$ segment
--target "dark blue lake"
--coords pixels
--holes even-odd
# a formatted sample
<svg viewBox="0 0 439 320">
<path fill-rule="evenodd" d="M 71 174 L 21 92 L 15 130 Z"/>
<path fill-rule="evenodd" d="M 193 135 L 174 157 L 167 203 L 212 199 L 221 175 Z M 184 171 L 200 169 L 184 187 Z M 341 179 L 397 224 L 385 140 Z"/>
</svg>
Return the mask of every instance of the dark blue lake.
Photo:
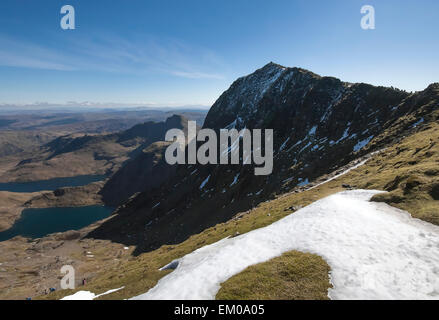
<svg viewBox="0 0 439 320">
<path fill-rule="evenodd" d="M 112 213 L 113 209 L 105 206 L 88 206 L 86 207 L 60 208 L 28 209 L 23 210 L 21 217 L 11 228 L 0 233 L 0 241 L 8 240 L 18 235 L 30 238 L 39 238 L 52 233 L 68 231 L 69 230 L 78 230 L 97 221 L 108 217 Z"/>
<path fill-rule="evenodd" d="M 85 175 L 79 176 L 62 178 L 58 178 L 47 180 L 43 180 L 39 181 L 18 183 L 17 182 L 5 183 L 0 183 L 0 191 L 4 191 L 24 193 L 30 192 L 47 191 L 52 191 L 60 188 L 67 187 L 72 187 L 83 186 L 95 182 L 104 180 L 107 177 L 104 175 Z"/>
</svg>

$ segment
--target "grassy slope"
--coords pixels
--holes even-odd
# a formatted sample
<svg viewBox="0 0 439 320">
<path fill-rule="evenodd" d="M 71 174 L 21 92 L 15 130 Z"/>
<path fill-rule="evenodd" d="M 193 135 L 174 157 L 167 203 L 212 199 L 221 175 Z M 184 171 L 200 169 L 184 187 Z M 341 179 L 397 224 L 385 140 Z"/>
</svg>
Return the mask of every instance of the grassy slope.
<svg viewBox="0 0 439 320">
<path fill-rule="evenodd" d="M 371 177 L 369 181 L 363 184 L 364 187 L 381 187 L 390 193 L 375 196 L 372 200 L 385 202 L 393 206 L 409 211 L 413 216 L 424 220 L 439 226 L 439 124 L 431 125 L 431 129 L 421 132 L 416 135 L 416 139 L 410 138 L 404 141 L 396 147 L 386 151 L 386 161 L 371 168 L 369 174 Z"/>
<path fill-rule="evenodd" d="M 386 201 L 410 212 L 415 217 L 439 224 L 439 205 L 432 195 L 437 190 L 439 155 L 439 123 L 433 123 L 425 126 L 421 131 L 406 138 L 400 143 L 375 156 L 363 166 L 337 179 L 331 181 L 314 189 L 299 193 L 292 193 L 284 195 L 270 202 L 261 203 L 258 207 L 248 212 L 241 214 L 234 219 L 206 230 L 177 245 L 164 246 L 157 250 L 134 257 L 112 272 L 106 272 L 97 277 L 81 290 L 89 290 L 95 293 L 101 293 L 107 290 L 125 286 L 123 290 L 101 298 L 106 299 L 117 299 L 128 298 L 146 292 L 156 284 L 159 279 L 170 272 L 157 270 L 162 266 L 199 248 L 217 241 L 225 237 L 234 235 L 238 232 L 242 234 L 268 225 L 292 213 L 288 208 L 292 207 L 305 206 L 319 199 L 342 190 L 341 184 L 348 184 L 357 188 L 385 190 L 394 181 L 396 176 L 401 176 L 395 189 L 387 196 L 376 197 L 375 200 Z M 246 298 L 244 292 L 231 291 L 226 288 L 236 288 L 236 283 L 251 280 L 255 273 L 248 270 L 230 279 L 224 285 L 225 289 L 221 290 L 221 297 L 234 296 Z M 326 290 L 324 286 L 315 286 L 313 292 L 308 292 L 306 298 L 312 298 L 319 299 Z M 265 291 L 271 284 L 260 284 L 260 291 L 251 294 L 268 297 L 271 293 Z M 62 291 L 43 297 L 47 299 L 55 299 L 72 293 L 72 291 Z M 317 269 L 321 271 L 320 278 L 327 276 L 327 266 L 321 259 Z M 257 267 L 262 273 L 272 272 L 273 268 L 259 265 Z M 282 272 L 278 272 L 279 278 L 267 277 L 273 281 L 282 281 Z M 299 297 L 300 292 L 289 292 L 289 297 Z M 400 195 L 396 203 L 391 195 L 396 193 Z M 291 259 L 288 254 L 278 261 L 287 261 Z M 411 183 L 413 176 L 417 177 L 416 183 Z M 296 290 L 294 286 L 290 286 L 291 290 Z"/>
<path fill-rule="evenodd" d="M 328 299 L 329 277 L 330 268 L 322 258 L 313 254 L 295 251 L 291 251 L 264 263 L 249 267 L 239 274 L 231 278 L 223 284 L 216 297 L 220 300 L 301 300 L 315 299 L 324 300 Z"/>
<path fill-rule="evenodd" d="M 415 217 L 439 225 L 439 124 L 434 124 L 429 126 L 427 130 L 419 132 L 370 160 L 366 165 L 339 179 L 344 183 L 363 189 L 376 189 L 389 191 L 389 193 L 377 195 L 371 200 L 376 201 L 381 201 L 408 211 Z M 303 278 L 286 278 L 284 274 L 297 264 L 300 257 L 291 260 L 290 264 L 282 263 L 275 259 L 271 261 L 253 266 L 231 278 L 223 284 L 217 296 L 218 299 L 251 299 L 260 297 L 264 299 L 279 298 L 277 287 L 271 287 L 272 283 L 280 283 L 282 289 L 291 281 L 296 281 L 297 286 L 291 286 L 292 290 L 287 297 L 303 299 L 310 298 L 319 299 L 327 289 L 323 286 L 311 286 L 314 284 L 307 273 L 303 273 Z M 323 262 L 316 260 L 317 265 L 312 267 L 324 272 Z M 286 261 L 292 254 L 288 252 L 282 256 L 280 261 Z M 324 282 L 323 274 L 313 275 L 316 278 Z M 300 296 L 300 290 L 305 290 L 307 297 Z M 306 263 L 306 258 L 299 263 Z"/>
</svg>

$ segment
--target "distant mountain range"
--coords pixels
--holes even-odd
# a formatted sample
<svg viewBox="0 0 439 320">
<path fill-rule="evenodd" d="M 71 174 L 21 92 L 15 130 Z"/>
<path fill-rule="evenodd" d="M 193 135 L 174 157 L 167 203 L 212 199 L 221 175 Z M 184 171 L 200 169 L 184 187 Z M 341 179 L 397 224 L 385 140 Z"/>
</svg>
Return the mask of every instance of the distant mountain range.
<svg viewBox="0 0 439 320">
<path fill-rule="evenodd" d="M 160 110 L 164 111 L 175 110 L 175 109 L 188 111 L 197 110 L 207 110 L 209 107 L 205 105 L 191 104 L 167 104 L 145 103 L 127 103 L 105 102 L 107 103 L 86 101 L 82 102 L 71 101 L 64 103 L 59 103 L 39 102 L 23 104 L 4 103 L 0 103 L 0 113 L 23 112 L 27 112 L 37 110 L 67 112 L 102 111 L 130 111 L 153 110 Z"/>
<path fill-rule="evenodd" d="M 112 175 L 126 162 L 135 158 L 139 155 L 143 154 L 143 150 L 153 143 L 164 140 L 167 130 L 174 128 L 184 129 L 187 125 L 187 119 L 183 116 L 164 113 L 159 116 L 169 116 L 165 121 L 149 121 L 142 123 L 138 121 L 142 119 L 129 118 L 136 123 L 140 123 L 120 132 L 95 134 L 73 133 L 62 135 L 63 131 L 49 130 L 45 126 L 50 135 L 43 132 L 10 130 L 0 133 L 0 138 L 4 137 L 5 145 L 0 148 L 0 152 L 3 152 L 5 156 L 9 155 L 17 157 L 20 161 L 0 174 L 0 181 L 9 182 L 21 182 L 43 180 L 80 175 Z M 194 113 L 195 119 L 204 118 L 203 114 Z M 125 122 L 121 119 L 114 122 L 125 127 Z M 38 142 L 42 145 L 25 148 L 34 142 Z M 103 121 L 102 125 L 108 128 L 109 122 Z M 74 123 L 78 125 L 83 124 L 79 119 Z M 116 198 L 112 198 L 111 204 L 115 204 Z M 118 195 L 128 194 L 124 190 Z M 51 132 L 57 132 L 58 137 Z M 14 158 L 9 161 L 15 162 Z M 124 199 L 117 197 L 120 201 Z"/>
</svg>

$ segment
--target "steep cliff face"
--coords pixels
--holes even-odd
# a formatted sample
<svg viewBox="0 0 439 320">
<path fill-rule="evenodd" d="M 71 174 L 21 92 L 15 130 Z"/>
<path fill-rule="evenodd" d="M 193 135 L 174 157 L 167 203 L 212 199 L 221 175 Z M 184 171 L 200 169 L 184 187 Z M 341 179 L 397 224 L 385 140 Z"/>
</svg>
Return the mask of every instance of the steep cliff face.
<svg viewBox="0 0 439 320">
<path fill-rule="evenodd" d="M 314 179 L 332 171 L 365 154 L 386 147 L 425 123 L 437 120 L 437 116 L 433 111 L 437 109 L 439 93 L 438 85 L 433 85 L 422 92 L 411 94 L 397 89 L 361 84 L 346 83 L 332 77 L 322 77 L 300 68 L 287 68 L 271 63 L 248 76 L 239 78 L 221 96 L 208 113 L 204 127 L 218 130 L 222 128 L 274 129 L 274 161 L 273 174 L 266 176 L 254 176 L 253 165 L 180 165 L 170 179 L 166 180 L 157 190 L 137 195 L 117 211 L 115 216 L 89 236 L 100 238 L 106 238 L 138 246 L 137 252 L 154 249 L 164 244 L 178 243 L 190 236 L 218 223 L 226 221 L 238 212 L 244 211 L 281 193 L 289 191 L 296 187 L 311 186 Z"/>
<path fill-rule="evenodd" d="M 108 180 L 100 192 L 102 196 L 104 203 L 113 207 L 117 207 L 134 195 L 140 192 L 145 192 L 158 187 L 175 173 L 176 166 L 172 166 L 166 163 L 164 156 L 166 148 L 169 144 L 162 141 L 151 144 L 133 159 L 129 161 Z"/>
<path fill-rule="evenodd" d="M 164 122 L 143 124 L 134 127 L 117 135 L 119 143 L 133 141 L 142 142 L 138 148 L 132 154 L 130 160 L 126 161 L 123 165 L 105 184 L 100 193 L 105 204 L 115 207 L 120 205 L 136 193 L 149 191 L 160 186 L 166 181 L 175 173 L 176 167 L 168 164 L 165 160 L 165 151 L 169 143 L 164 142 L 166 133 L 170 129 L 180 129 L 187 133 L 188 120 L 182 116 L 178 115 L 174 115 Z"/>
</svg>

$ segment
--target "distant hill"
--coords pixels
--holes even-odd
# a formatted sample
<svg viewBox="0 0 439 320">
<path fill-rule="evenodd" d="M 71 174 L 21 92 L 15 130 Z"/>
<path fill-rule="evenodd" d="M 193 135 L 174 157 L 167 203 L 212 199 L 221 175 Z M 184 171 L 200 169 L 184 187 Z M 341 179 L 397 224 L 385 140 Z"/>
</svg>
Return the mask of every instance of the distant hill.
<svg viewBox="0 0 439 320">
<path fill-rule="evenodd" d="M 58 137 L 33 151 L 30 157 L 22 160 L 16 165 L 0 175 L 0 180 L 5 182 L 16 181 L 34 181 L 62 177 L 70 177 L 80 175 L 110 175 L 115 172 L 127 161 L 143 153 L 143 149 L 155 142 L 164 140 L 166 131 L 170 128 L 185 128 L 188 120 L 178 114 L 169 117 L 166 121 L 160 122 L 149 121 L 120 132 L 107 134 L 70 134 Z"/>
<path fill-rule="evenodd" d="M 136 108 L 116 109 L 102 109 L 57 107 L 52 109 L 40 109 L 36 107 L 4 106 L 0 105 L 0 157 L 30 158 L 36 152 L 39 147 L 58 137 L 78 134 L 82 135 L 86 134 L 90 135 L 116 133 L 129 129 L 136 125 L 148 122 L 163 122 L 174 114 L 179 114 L 188 119 L 195 120 L 202 126 L 208 110 L 197 110 L 183 109 L 175 110 L 168 108 L 161 110 Z"/>
</svg>

